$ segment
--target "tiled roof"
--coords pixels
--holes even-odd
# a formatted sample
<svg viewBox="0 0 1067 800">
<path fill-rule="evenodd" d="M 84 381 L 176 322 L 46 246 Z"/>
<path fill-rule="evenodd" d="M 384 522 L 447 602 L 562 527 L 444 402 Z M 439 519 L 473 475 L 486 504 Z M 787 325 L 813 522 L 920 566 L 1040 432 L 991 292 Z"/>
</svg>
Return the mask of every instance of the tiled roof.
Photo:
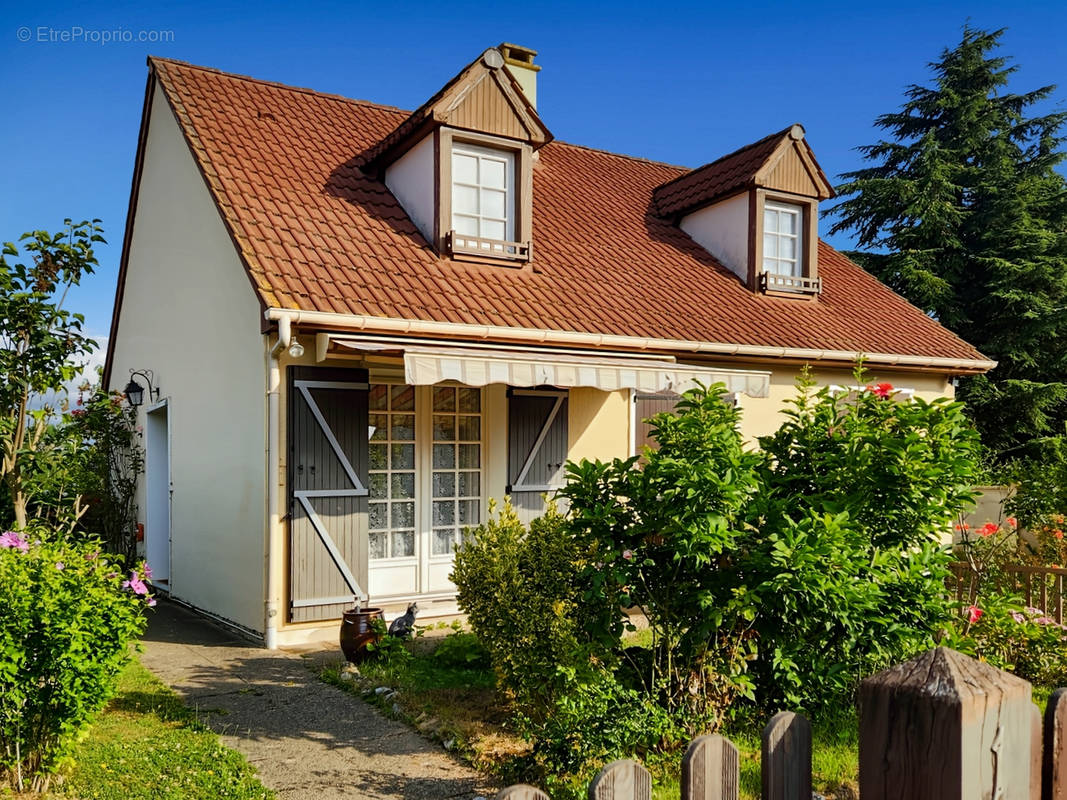
<svg viewBox="0 0 1067 800">
<path fill-rule="evenodd" d="M 828 246 L 820 242 L 819 269 L 825 290 L 816 302 L 758 295 L 652 207 L 652 190 L 686 171 L 679 168 L 555 141 L 542 148 L 534 170 L 533 225 L 536 270 L 521 270 L 456 262 L 438 257 L 383 183 L 362 173 L 355 164 L 409 115 L 397 109 L 256 80 L 168 60 L 150 60 L 266 307 L 398 318 L 723 343 L 967 359 L 981 358 L 979 353 Z"/>
<path fill-rule="evenodd" d="M 757 173 L 784 140 L 788 138 L 792 127 L 768 136 L 703 166 L 688 172 L 655 189 L 654 200 L 657 212 L 665 216 L 669 216 L 719 197 L 724 196 L 751 183 Z"/>
</svg>

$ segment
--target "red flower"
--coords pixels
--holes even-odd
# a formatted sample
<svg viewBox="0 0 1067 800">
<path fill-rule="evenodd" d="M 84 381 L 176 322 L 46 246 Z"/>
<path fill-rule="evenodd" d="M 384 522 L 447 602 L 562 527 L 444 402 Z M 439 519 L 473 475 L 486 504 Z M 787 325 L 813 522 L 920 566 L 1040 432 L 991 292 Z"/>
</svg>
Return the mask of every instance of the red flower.
<svg viewBox="0 0 1067 800">
<path fill-rule="evenodd" d="M 880 398 L 887 398 L 893 390 L 893 387 L 891 383 L 878 383 L 872 390 L 874 395 Z"/>
<path fill-rule="evenodd" d="M 956 524 L 955 529 L 959 531 L 965 531 L 970 530 L 970 525 L 966 523 Z"/>
<path fill-rule="evenodd" d="M 980 619 L 984 612 L 976 606 L 972 605 L 965 610 L 968 612 L 968 620 L 971 624 L 975 623 Z"/>
<path fill-rule="evenodd" d="M 1015 517 L 1008 517 L 1006 520 L 1007 524 L 1012 528 L 1017 528 L 1017 521 Z"/>
<path fill-rule="evenodd" d="M 991 522 L 986 522 L 978 531 L 979 535 L 986 537 L 996 534 L 999 530 L 999 526 Z"/>
<path fill-rule="evenodd" d="M 1063 531 L 1059 529 L 1053 531 L 1053 535 L 1058 539 L 1063 539 L 1064 535 Z"/>
</svg>

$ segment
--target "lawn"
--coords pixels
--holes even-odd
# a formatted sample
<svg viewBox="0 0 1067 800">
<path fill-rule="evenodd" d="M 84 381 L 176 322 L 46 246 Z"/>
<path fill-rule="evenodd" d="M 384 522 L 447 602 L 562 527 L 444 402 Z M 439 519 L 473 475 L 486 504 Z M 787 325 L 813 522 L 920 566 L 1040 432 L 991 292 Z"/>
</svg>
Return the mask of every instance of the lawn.
<svg viewBox="0 0 1067 800">
<path fill-rule="evenodd" d="M 134 659 L 122 672 L 118 693 L 93 725 L 75 753 L 75 762 L 64 782 L 52 793 L 55 798 L 75 798 L 85 800 L 273 800 L 274 794 L 259 783 L 253 769 L 239 753 L 222 745 L 217 736 L 197 720 L 195 713 L 184 705 L 179 697 Z"/>
<path fill-rule="evenodd" d="M 522 777 L 514 774 L 514 758 L 528 752 L 528 745 L 508 729 L 509 712 L 506 699 L 497 694 L 490 669 L 481 666 L 470 668 L 443 665 L 432 655 L 441 638 L 426 636 L 409 644 L 410 659 L 373 660 L 361 666 L 357 676 L 346 670 L 343 660 L 320 666 L 320 678 L 378 705 L 388 714 L 399 717 L 432 738 L 436 738 L 475 767 L 507 783 Z M 846 712 L 815 720 L 813 728 L 813 760 L 814 790 L 839 800 L 857 797 L 857 747 L 858 725 L 856 714 Z M 760 793 L 760 733 L 767 720 L 753 716 L 734 720 L 723 733 L 738 746 L 741 758 L 741 797 L 756 800 Z M 680 754 L 650 765 L 655 781 L 653 800 L 678 800 Z"/>
</svg>

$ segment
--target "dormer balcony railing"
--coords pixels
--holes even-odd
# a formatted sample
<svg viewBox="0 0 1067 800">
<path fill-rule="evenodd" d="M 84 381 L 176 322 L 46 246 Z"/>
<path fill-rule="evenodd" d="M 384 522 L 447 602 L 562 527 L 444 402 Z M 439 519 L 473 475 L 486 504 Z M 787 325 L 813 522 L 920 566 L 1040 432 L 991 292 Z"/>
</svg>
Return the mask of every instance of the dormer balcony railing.
<svg viewBox="0 0 1067 800">
<path fill-rule="evenodd" d="M 530 261 L 532 254 L 532 243 L 526 243 L 492 239 L 485 238 L 457 233 L 454 229 L 447 234 L 446 241 L 451 255 L 465 255 L 485 257 L 513 261 Z"/>
<path fill-rule="evenodd" d="M 822 289 L 821 279 L 773 273 L 765 271 L 760 273 L 759 280 L 760 290 L 765 293 L 788 293 L 793 294 L 816 295 L 820 294 Z"/>
</svg>

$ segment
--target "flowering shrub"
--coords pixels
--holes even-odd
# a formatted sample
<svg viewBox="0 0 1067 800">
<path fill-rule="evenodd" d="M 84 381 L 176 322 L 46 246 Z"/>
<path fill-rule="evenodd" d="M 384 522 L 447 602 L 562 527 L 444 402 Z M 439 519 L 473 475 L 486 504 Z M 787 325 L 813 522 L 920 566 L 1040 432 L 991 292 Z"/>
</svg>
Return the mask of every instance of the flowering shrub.
<svg viewBox="0 0 1067 800">
<path fill-rule="evenodd" d="M 0 691 L 0 774 L 19 790 L 45 791 L 51 776 L 63 765 L 80 733 L 114 692 L 118 674 L 128 658 L 128 644 L 144 630 L 144 608 L 155 603 L 148 592 L 144 567 L 127 572 L 91 543 L 70 543 L 41 527 L 0 534 Z"/>
</svg>

